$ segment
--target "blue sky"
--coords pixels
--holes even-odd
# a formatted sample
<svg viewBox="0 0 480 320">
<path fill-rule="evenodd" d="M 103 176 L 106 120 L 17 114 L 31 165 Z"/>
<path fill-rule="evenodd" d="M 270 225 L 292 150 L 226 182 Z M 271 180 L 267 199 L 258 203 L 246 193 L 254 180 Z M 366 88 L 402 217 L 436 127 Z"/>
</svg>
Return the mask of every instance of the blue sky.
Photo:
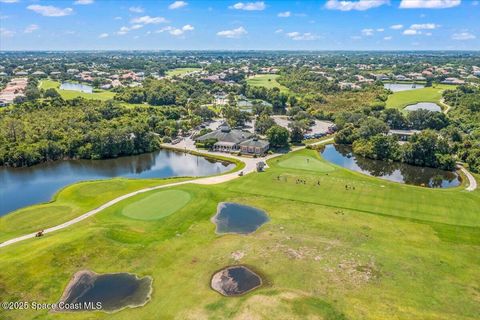
<svg viewBox="0 0 480 320">
<path fill-rule="evenodd" d="M 98 50 L 107 49 L 140 50 L 226 49 L 233 50 L 245 49 L 290 50 L 300 49 L 316 50 L 480 50 L 480 1 L 472 0 L 359 0 L 287 1 L 278 0 L 254 1 L 149 0 L 139 1 L 87 0 L 0 0 L 0 50 Z"/>
</svg>

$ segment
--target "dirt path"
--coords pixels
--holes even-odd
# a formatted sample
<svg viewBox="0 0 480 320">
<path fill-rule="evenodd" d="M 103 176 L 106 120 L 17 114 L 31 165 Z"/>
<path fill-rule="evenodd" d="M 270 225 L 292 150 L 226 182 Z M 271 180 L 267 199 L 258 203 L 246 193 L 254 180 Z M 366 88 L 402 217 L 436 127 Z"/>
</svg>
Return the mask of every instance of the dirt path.
<svg viewBox="0 0 480 320">
<path fill-rule="evenodd" d="M 443 98 L 441 98 L 440 101 L 440 103 L 444 105 L 445 107 L 446 105 L 446 109 L 444 110 L 443 111 L 444 114 L 447 114 L 452 108 L 451 106 L 445 103 L 445 99 Z"/>
</svg>

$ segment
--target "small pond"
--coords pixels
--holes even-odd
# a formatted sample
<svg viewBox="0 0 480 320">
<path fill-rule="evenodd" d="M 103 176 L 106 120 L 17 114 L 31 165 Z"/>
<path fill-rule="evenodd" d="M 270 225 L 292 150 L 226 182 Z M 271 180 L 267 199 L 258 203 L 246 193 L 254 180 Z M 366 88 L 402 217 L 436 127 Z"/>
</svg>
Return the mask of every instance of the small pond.
<svg viewBox="0 0 480 320">
<path fill-rule="evenodd" d="M 14 168 L 0 167 L 0 216 L 22 207 L 50 200 L 55 193 L 63 187 L 79 181 L 112 178 L 116 177 L 135 178 L 162 178 L 180 176 L 205 176 L 223 173 L 235 167 L 235 165 L 189 154 L 174 152 L 166 150 L 161 150 L 150 153 L 104 160 L 72 160 L 49 162 L 25 168 Z"/>
<path fill-rule="evenodd" d="M 148 277 L 138 278 L 136 275 L 127 273 L 97 274 L 87 270 L 76 272 L 73 278 L 67 286 L 58 305 L 57 311 L 89 311 L 88 304 L 90 303 L 98 309 L 108 312 L 118 311 L 127 307 L 136 307 L 145 305 L 150 299 L 152 288 L 152 278 Z M 70 306 L 77 306 L 73 308 Z"/>
<path fill-rule="evenodd" d="M 217 214 L 212 218 L 212 222 L 216 224 L 216 232 L 219 234 L 233 233 L 240 234 L 248 234 L 257 230 L 260 226 L 269 221 L 267 214 L 262 210 L 249 206 L 233 203 L 223 202 L 218 204 L 217 210 Z"/>
<path fill-rule="evenodd" d="M 221 270 L 214 274 L 211 280 L 211 287 L 216 291 L 225 296 L 236 296 L 244 294 L 261 286 L 262 285 L 262 281 L 261 277 L 254 272 L 248 268 L 244 266 L 232 266 Z"/>
<path fill-rule="evenodd" d="M 66 82 L 65 82 L 61 84 L 60 89 L 64 90 L 68 90 L 81 92 L 86 93 L 93 93 L 93 87 L 91 87 L 91 86 L 78 83 Z"/>
<path fill-rule="evenodd" d="M 434 112 L 441 112 L 442 110 L 440 106 L 434 103 L 428 102 L 423 102 L 415 104 L 406 106 L 405 109 L 407 111 L 414 111 L 422 109 Z"/>
<path fill-rule="evenodd" d="M 370 159 L 353 154 L 350 147 L 341 145 L 335 145 L 331 144 L 326 146 L 322 154 L 323 158 L 345 168 L 365 174 L 391 181 L 408 184 L 436 188 L 445 188 L 459 186 L 461 183 L 460 177 L 456 173 L 433 168 L 413 166 L 408 164 L 397 162 L 390 162 Z"/>
<path fill-rule="evenodd" d="M 393 92 L 405 91 L 410 90 L 420 89 L 425 87 L 425 86 L 421 84 L 403 83 L 385 83 L 384 86 L 384 88 L 391 90 Z"/>
</svg>

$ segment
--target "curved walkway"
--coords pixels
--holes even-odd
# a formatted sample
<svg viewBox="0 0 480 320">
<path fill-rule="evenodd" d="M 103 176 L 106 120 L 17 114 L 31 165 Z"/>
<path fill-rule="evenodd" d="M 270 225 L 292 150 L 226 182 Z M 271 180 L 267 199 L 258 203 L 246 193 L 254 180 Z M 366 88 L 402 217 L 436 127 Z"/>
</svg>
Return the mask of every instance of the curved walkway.
<svg viewBox="0 0 480 320">
<path fill-rule="evenodd" d="M 172 183 L 159 186 L 150 187 L 138 190 L 116 198 L 106 203 L 95 209 L 89 211 L 73 219 L 61 224 L 44 230 L 44 234 L 49 233 L 63 229 L 75 224 L 88 218 L 109 207 L 126 199 L 137 195 L 143 193 L 159 189 L 177 186 L 190 183 L 208 185 L 221 183 L 232 180 L 239 177 L 238 172 L 238 171 L 218 176 L 213 176 L 191 180 Z M 256 171 L 256 164 L 260 161 L 265 161 L 273 157 L 278 156 L 278 154 L 276 154 L 261 158 L 243 158 L 235 156 L 230 156 L 245 163 L 245 167 L 242 171 L 246 174 Z M 35 238 L 36 232 L 8 240 L 0 244 L 0 248 L 28 239 Z M 213 154 L 210 152 L 205 152 L 205 154 Z"/>
<path fill-rule="evenodd" d="M 445 99 L 443 98 L 441 98 L 440 101 L 440 103 L 444 105 L 445 107 L 446 105 L 446 109 L 444 110 L 443 111 L 444 114 L 446 114 L 450 111 L 452 107 L 449 105 L 445 103 Z"/>
<path fill-rule="evenodd" d="M 469 181 L 469 186 L 465 189 L 468 191 L 473 191 L 477 189 L 477 182 L 473 175 L 461 165 L 458 165 L 460 169 L 465 175 Z"/>
<path fill-rule="evenodd" d="M 82 221 L 109 207 L 110 207 L 126 199 L 137 195 L 143 193 L 155 190 L 182 185 L 191 183 L 196 184 L 208 185 L 222 183 L 238 178 L 238 171 L 237 171 L 223 175 L 206 177 L 197 179 L 178 182 L 158 186 L 150 187 L 132 192 L 116 198 L 104 204 L 97 208 L 87 212 L 73 219 L 61 224 L 44 230 L 44 234 L 49 233 L 63 229 Z M 239 160 L 245 163 L 245 167 L 242 171 L 246 174 L 256 171 L 256 164 L 261 161 L 267 162 L 265 161 L 279 155 L 279 153 L 260 158 L 246 158 L 230 155 L 229 157 Z M 477 182 L 471 173 L 466 170 L 463 166 L 459 165 L 461 171 L 465 174 L 469 181 L 469 186 L 465 189 L 468 191 L 474 191 L 477 187 Z M 31 233 L 26 235 L 14 238 L 6 241 L 0 244 L 0 248 L 28 239 L 35 238 L 36 233 Z M 333 138 L 329 138 L 321 141 L 310 144 L 311 145 L 316 145 L 326 143 L 333 141 Z M 301 146 L 292 149 L 292 151 L 296 151 L 305 148 L 305 146 Z M 218 153 L 204 152 L 205 154 L 218 155 Z"/>
</svg>

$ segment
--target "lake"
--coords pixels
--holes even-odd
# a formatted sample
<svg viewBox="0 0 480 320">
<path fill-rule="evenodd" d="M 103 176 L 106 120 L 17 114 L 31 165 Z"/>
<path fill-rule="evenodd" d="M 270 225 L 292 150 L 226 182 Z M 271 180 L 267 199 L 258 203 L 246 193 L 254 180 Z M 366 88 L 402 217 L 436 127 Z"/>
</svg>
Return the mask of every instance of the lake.
<svg viewBox="0 0 480 320">
<path fill-rule="evenodd" d="M 152 278 L 148 277 L 138 278 L 136 275 L 127 273 L 99 274 L 87 270 L 76 273 L 71 281 L 67 286 L 61 300 L 66 306 L 76 304 L 83 307 L 78 309 L 69 308 L 59 309 L 56 311 L 96 311 L 88 308 L 86 304 L 97 307 L 96 309 L 111 312 L 120 310 L 127 307 L 136 307 L 144 305 L 150 300 L 150 296 L 152 289 Z M 101 302 L 101 307 L 96 305 Z"/>
<path fill-rule="evenodd" d="M 60 89 L 64 90 L 68 90 L 81 92 L 88 93 L 93 93 L 93 87 L 86 85 L 78 83 L 66 82 L 65 82 L 61 84 Z"/>
<path fill-rule="evenodd" d="M 331 144 L 326 146 L 322 154 L 323 158 L 345 168 L 365 174 L 391 181 L 408 184 L 436 188 L 443 188 L 454 187 L 460 185 L 461 181 L 459 177 L 456 173 L 433 168 L 414 166 L 399 162 L 390 162 L 370 159 L 353 154 L 350 146 L 336 145 Z"/>
<path fill-rule="evenodd" d="M 211 282 L 211 287 L 216 291 L 220 293 L 225 296 L 238 296 L 257 288 L 262 285 L 262 281 L 261 277 L 247 267 L 245 266 L 231 266 L 219 271 L 213 275 Z"/>
<path fill-rule="evenodd" d="M 220 234 L 230 233 L 245 234 L 252 233 L 265 223 L 269 221 L 269 219 L 265 212 L 257 208 L 236 203 L 222 202 L 217 205 L 217 213 L 211 220 L 217 225 L 216 232 Z"/>
<path fill-rule="evenodd" d="M 104 160 L 70 160 L 50 162 L 24 168 L 14 168 L 0 167 L 0 216 L 26 206 L 43 202 L 49 201 L 56 192 L 63 187 L 79 181 L 86 180 L 104 179 L 117 177 L 134 178 L 162 178 L 178 176 L 204 176 L 218 174 L 231 170 L 236 165 L 229 163 L 221 162 L 197 156 L 165 150 L 161 150 L 152 153 Z"/>
<path fill-rule="evenodd" d="M 403 83 L 385 83 L 384 86 L 384 88 L 391 90 L 392 92 L 396 92 L 410 90 L 420 89 L 425 87 L 425 86 L 421 84 Z"/>
<path fill-rule="evenodd" d="M 421 102 L 419 103 L 418 103 L 406 106 L 405 109 L 407 111 L 414 111 L 422 109 L 434 112 L 441 112 L 442 110 L 440 106 L 434 103 L 428 102 Z"/>
</svg>

